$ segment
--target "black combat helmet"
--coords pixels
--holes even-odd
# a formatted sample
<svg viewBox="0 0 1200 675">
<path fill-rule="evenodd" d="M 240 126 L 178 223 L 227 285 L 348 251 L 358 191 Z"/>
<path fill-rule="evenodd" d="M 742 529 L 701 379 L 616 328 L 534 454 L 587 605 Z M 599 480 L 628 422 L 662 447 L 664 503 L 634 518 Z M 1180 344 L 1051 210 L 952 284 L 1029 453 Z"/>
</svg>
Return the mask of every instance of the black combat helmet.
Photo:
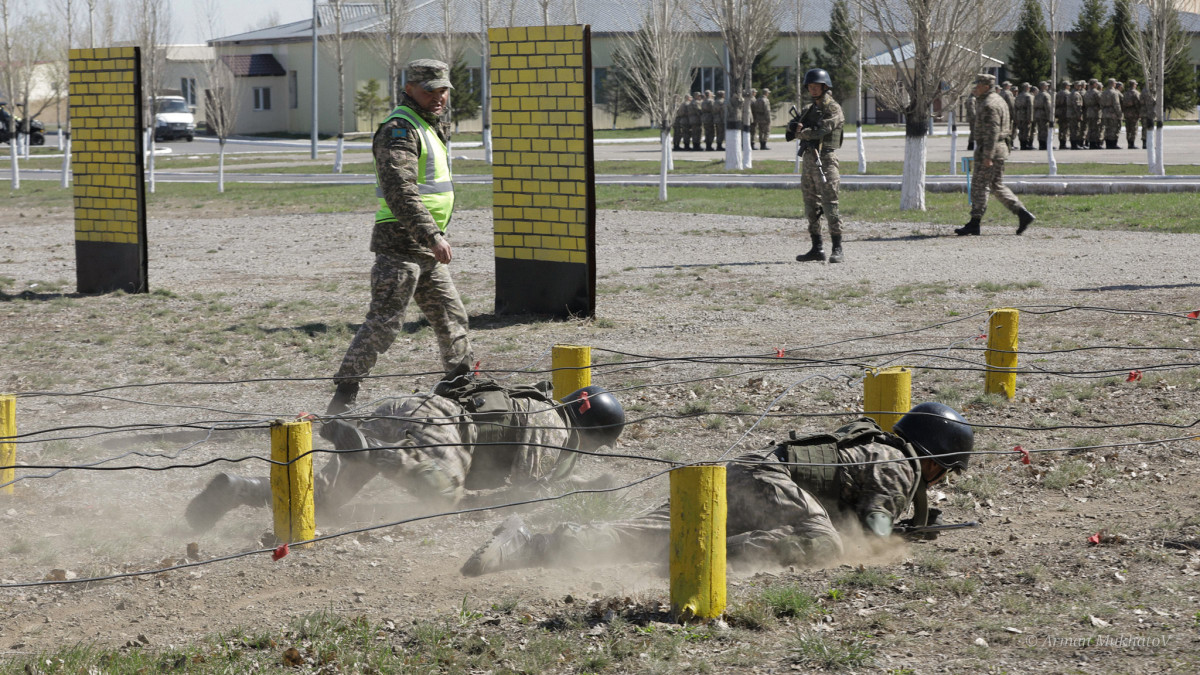
<svg viewBox="0 0 1200 675">
<path fill-rule="evenodd" d="M 613 444 L 621 434 L 625 423 L 625 414 L 622 406 L 614 395 L 601 386 L 592 385 L 573 392 L 562 399 L 563 407 L 567 418 L 583 439 L 596 446 Z"/>
<path fill-rule="evenodd" d="M 832 89 L 832 81 L 827 71 L 820 68 L 815 68 L 807 71 L 804 78 L 803 84 L 806 88 L 808 84 L 817 83 L 825 85 L 828 89 Z"/>
<path fill-rule="evenodd" d="M 973 445 L 973 431 L 962 415 L 949 406 L 935 402 L 925 402 L 915 406 L 893 425 L 892 431 L 914 446 L 918 452 L 929 457 L 944 468 L 962 471 L 967 468 Z"/>
</svg>

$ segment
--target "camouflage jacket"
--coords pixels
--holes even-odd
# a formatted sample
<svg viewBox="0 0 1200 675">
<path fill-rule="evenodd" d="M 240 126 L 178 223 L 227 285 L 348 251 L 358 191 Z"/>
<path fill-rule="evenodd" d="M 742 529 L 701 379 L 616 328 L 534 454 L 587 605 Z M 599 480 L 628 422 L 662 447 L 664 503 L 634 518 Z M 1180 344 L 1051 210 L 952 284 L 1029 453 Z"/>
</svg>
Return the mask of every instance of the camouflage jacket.
<svg viewBox="0 0 1200 675">
<path fill-rule="evenodd" d="M 821 98 L 815 100 L 801 111 L 800 117 L 803 128 L 799 130 L 798 137 L 804 141 L 812 141 L 821 142 L 821 154 L 830 153 L 841 147 L 843 139 L 843 129 L 845 121 L 843 110 L 827 90 Z"/>
<path fill-rule="evenodd" d="M 1141 96 L 1139 91 L 1135 90 L 1127 90 L 1122 97 L 1122 112 L 1125 117 L 1138 117 L 1141 113 Z"/>
<path fill-rule="evenodd" d="M 687 104 L 686 114 L 687 112 L 687 122 L 691 125 L 697 125 L 701 124 L 702 116 L 701 105 L 700 101 L 693 99 Z"/>
<path fill-rule="evenodd" d="M 1017 121 L 1027 121 L 1031 119 L 1034 99 L 1032 95 L 1027 92 L 1016 95 L 1014 103 L 1014 119 Z"/>
<path fill-rule="evenodd" d="M 1061 120 L 1066 119 L 1069 115 L 1071 108 L 1071 93 L 1069 90 L 1059 89 L 1055 95 L 1055 120 Z"/>
<path fill-rule="evenodd" d="M 1114 88 L 1109 87 L 1103 90 L 1101 94 L 1101 108 L 1103 118 L 1113 120 L 1121 118 L 1121 94 Z"/>
<path fill-rule="evenodd" d="M 1000 95 L 994 92 L 989 92 L 977 101 L 976 117 L 973 132 L 975 143 L 974 159 L 977 165 L 984 159 L 1005 160 L 1008 155 L 1008 146 L 1011 136 L 1011 121 L 1008 107 Z"/>
<path fill-rule="evenodd" d="M 770 105 L 768 98 L 764 96 L 760 95 L 751 101 L 750 105 L 752 118 L 755 124 L 769 124 L 770 120 Z"/>
<path fill-rule="evenodd" d="M 707 126 L 714 123 L 714 100 L 707 98 L 701 102 L 701 123 Z"/>
<path fill-rule="evenodd" d="M 1050 112 L 1051 96 L 1049 92 L 1040 91 L 1034 99 L 1033 108 L 1033 117 L 1034 121 L 1048 121 L 1050 118 Z"/>
<path fill-rule="evenodd" d="M 417 182 L 418 162 L 421 149 L 420 135 L 416 133 L 411 123 L 402 119 L 393 119 L 381 125 L 374 134 L 372 147 L 378 184 L 383 197 L 395 217 L 395 222 L 376 223 L 371 239 L 370 250 L 377 253 L 403 254 L 423 252 L 428 253 L 440 232 L 432 216 L 420 199 Z M 414 100 L 402 94 L 399 104 L 415 111 L 431 125 L 443 142 L 449 143 L 450 124 L 437 116 L 421 111 Z"/>
<path fill-rule="evenodd" d="M 1101 99 L 1100 92 L 1094 88 L 1087 88 L 1083 95 L 1083 110 L 1085 118 L 1092 119 L 1096 119 L 1100 118 L 1101 112 Z"/>
</svg>

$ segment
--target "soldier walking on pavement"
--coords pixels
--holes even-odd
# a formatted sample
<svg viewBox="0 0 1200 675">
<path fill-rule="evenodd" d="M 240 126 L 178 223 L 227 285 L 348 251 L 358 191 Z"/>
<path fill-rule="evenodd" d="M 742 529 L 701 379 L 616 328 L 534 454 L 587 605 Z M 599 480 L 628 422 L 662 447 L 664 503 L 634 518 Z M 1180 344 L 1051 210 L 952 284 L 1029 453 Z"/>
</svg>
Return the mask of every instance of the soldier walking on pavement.
<svg viewBox="0 0 1200 675">
<path fill-rule="evenodd" d="M 764 87 L 751 104 L 751 110 L 755 132 L 761 150 L 767 150 L 767 141 L 769 136 L 771 116 L 771 107 L 769 99 L 770 90 Z"/>
<path fill-rule="evenodd" d="M 786 140 L 801 139 L 800 152 L 802 159 L 802 193 L 812 246 L 809 251 L 796 257 L 799 262 L 826 260 L 821 232 L 820 219 L 823 213 L 829 228 L 832 247 L 829 263 L 841 263 L 844 259 L 841 222 L 838 210 L 840 176 L 839 161 L 835 151 L 841 147 L 843 137 L 844 113 L 832 94 L 832 80 L 825 69 L 815 68 L 805 73 L 804 88 L 813 101 L 788 123 Z"/>
<path fill-rule="evenodd" d="M 707 151 L 713 151 L 713 142 L 715 134 L 713 92 L 710 90 L 705 90 L 704 95 L 704 99 L 701 104 L 701 121 L 703 129 L 705 149 Z"/>
<path fill-rule="evenodd" d="M 994 76 L 986 73 L 977 76 L 974 94 L 978 99 L 975 126 L 976 144 L 973 161 L 975 173 L 971 181 L 971 219 L 966 225 L 955 230 L 955 235 L 980 235 L 980 221 L 986 210 L 989 191 L 995 194 L 996 198 L 1020 219 L 1016 234 L 1021 235 L 1036 218 L 1027 210 L 1013 192 L 1003 184 L 1004 165 L 1009 151 L 1009 140 L 1005 135 L 1011 128 L 1007 107 L 1000 96 L 991 91 L 995 81 Z"/>
<path fill-rule="evenodd" d="M 1071 102 L 1071 82 L 1065 79 L 1060 82 L 1058 91 L 1055 95 L 1054 112 L 1055 122 L 1058 128 L 1059 150 L 1066 150 L 1069 141 L 1071 130 L 1070 116 Z"/>
<path fill-rule="evenodd" d="M 1054 139 L 1048 139 L 1048 135 L 1051 110 L 1050 82 L 1044 81 L 1039 83 L 1038 93 L 1034 99 L 1033 110 L 1033 119 L 1039 150 L 1046 150 L 1048 142 L 1052 144 Z"/>
<path fill-rule="evenodd" d="M 1127 143 L 1127 149 L 1136 149 L 1136 135 L 1138 127 L 1141 104 L 1141 95 L 1137 88 L 1137 80 L 1130 79 L 1126 84 L 1126 89 L 1122 97 L 1122 111 L 1125 123 Z"/>
<path fill-rule="evenodd" d="M 370 247 L 376 256 L 371 273 L 371 299 L 366 318 L 352 340 L 334 379 L 338 386 L 325 414 L 338 415 L 355 405 L 361 382 L 396 338 L 410 300 L 415 300 L 436 334 L 443 369 L 447 372 L 469 369 L 473 356 L 467 332 L 468 316 L 448 270 L 453 254 L 445 235 L 453 213 L 454 195 L 448 154 L 449 122 L 441 118 L 450 98 L 449 66 L 442 62 L 423 58 L 407 64 L 407 83 L 397 108 L 387 117 L 374 134 L 372 148 L 376 166 L 378 206 Z"/>
<path fill-rule="evenodd" d="M 579 450 L 590 451 L 614 444 L 624 427 L 625 414 L 618 400 L 601 386 L 588 386 L 564 397 L 560 406 L 554 402 L 543 386 L 506 386 L 484 378 L 462 376 L 440 383 L 434 394 L 404 396 L 383 404 L 360 427 L 340 419 L 326 422 L 320 433 L 338 449 L 314 477 L 314 503 L 322 514 L 332 514 L 352 499 L 373 478 L 380 475 L 408 490 L 426 509 L 452 507 L 465 501 L 489 503 L 498 498 L 528 498 L 532 492 L 559 489 L 601 489 L 613 486 L 614 479 L 607 474 L 589 481 L 573 475 Z M 271 504 L 270 478 L 248 478 L 221 472 L 189 503 L 184 516 L 193 529 L 207 532 L 229 511 L 240 506 L 262 507 Z"/>
<path fill-rule="evenodd" d="M 1102 118 L 1104 145 L 1105 149 L 1119 149 L 1118 143 L 1122 118 L 1122 112 L 1121 107 L 1122 101 L 1120 93 L 1116 90 L 1116 80 L 1110 77 L 1106 82 L 1105 88 L 1102 92 L 1100 101 Z"/>
<path fill-rule="evenodd" d="M 1032 150 L 1032 120 L 1033 96 L 1030 92 L 1030 85 L 1027 81 L 1019 84 L 1019 92 L 1014 99 L 1014 132 L 1019 140 L 1019 150 Z"/>
<path fill-rule="evenodd" d="M 731 563 L 825 564 L 843 552 L 841 528 L 887 538 L 899 523 L 923 527 L 940 515 L 928 507 L 926 490 L 941 481 L 950 470 L 964 471 L 973 448 L 973 431 L 959 413 L 939 403 L 922 403 L 898 420 L 891 433 L 883 431 L 866 417 L 830 433 L 807 434 L 726 463 L 726 554 Z M 670 535 L 670 506 L 669 502 L 642 517 L 615 522 L 586 525 L 566 523 L 547 533 L 533 534 L 518 516 L 509 517 L 494 533 L 493 538 L 473 554 L 460 571 L 467 576 L 530 567 L 575 565 L 584 562 L 667 560 Z M 912 504 L 914 512 L 910 523 L 897 522 Z"/>
</svg>

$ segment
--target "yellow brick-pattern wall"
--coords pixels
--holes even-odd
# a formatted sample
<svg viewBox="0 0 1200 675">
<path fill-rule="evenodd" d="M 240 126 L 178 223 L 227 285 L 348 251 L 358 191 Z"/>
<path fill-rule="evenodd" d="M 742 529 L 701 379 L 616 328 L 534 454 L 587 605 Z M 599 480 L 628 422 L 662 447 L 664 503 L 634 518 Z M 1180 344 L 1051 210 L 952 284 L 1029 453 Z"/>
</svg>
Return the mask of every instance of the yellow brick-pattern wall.
<svg viewBox="0 0 1200 675">
<path fill-rule="evenodd" d="M 500 258 L 587 264 L 590 191 L 593 187 L 587 149 L 590 140 L 585 112 L 587 103 L 584 25 L 489 28 L 492 111 L 495 257 Z"/>
<path fill-rule="evenodd" d="M 72 126 L 72 158 L 76 241 L 140 244 L 143 193 L 140 189 L 140 116 L 137 51 L 133 46 L 124 48 L 70 49 L 69 103 Z"/>
</svg>

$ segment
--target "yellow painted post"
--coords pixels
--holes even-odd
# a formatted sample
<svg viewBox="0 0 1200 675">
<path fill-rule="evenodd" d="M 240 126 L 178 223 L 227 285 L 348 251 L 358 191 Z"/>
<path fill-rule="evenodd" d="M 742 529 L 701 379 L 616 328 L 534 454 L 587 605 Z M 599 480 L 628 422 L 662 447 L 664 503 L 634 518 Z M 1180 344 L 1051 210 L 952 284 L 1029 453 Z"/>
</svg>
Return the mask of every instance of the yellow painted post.
<svg viewBox="0 0 1200 675">
<path fill-rule="evenodd" d="M 285 421 L 277 420 L 271 424 L 272 459 L 277 462 L 289 462 L 285 465 L 273 464 L 271 470 L 271 483 L 273 498 L 274 534 L 279 541 L 288 543 L 310 539 L 315 535 L 312 457 L 310 453 L 312 449 L 311 423 L 307 421 Z"/>
<path fill-rule="evenodd" d="M 986 354 L 987 369 L 985 385 L 985 393 L 999 393 L 1010 399 L 1015 396 L 1016 380 L 1016 371 L 1018 364 L 1018 340 L 1019 310 L 1010 308 L 1001 308 L 993 311 L 989 320 L 988 341 L 988 350 Z"/>
<path fill-rule="evenodd" d="M 591 359 L 589 346 L 555 345 L 552 350 L 552 372 L 553 398 L 559 400 L 577 390 L 591 385 Z"/>
<path fill-rule="evenodd" d="M 864 380 L 864 413 L 871 418 L 885 431 L 891 431 L 893 426 L 911 407 L 911 370 L 905 367 L 889 367 L 885 368 L 868 368 Z"/>
<path fill-rule="evenodd" d="M 726 471 L 724 466 L 691 466 L 670 471 L 670 503 L 671 537 L 669 559 L 672 615 L 682 623 L 695 618 L 707 619 L 717 617 L 723 613 L 726 603 Z"/>
<path fill-rule="evenodd" d="M 5 394 L 0 396 L 0 439 L 15 437 L 16 431 L 15 413 L 16 409 L 16 398 L 12 395 Z M 0 467 L 14 467 L 16 463 L 16 442 L 0 440 Z M 15 478 L 15 468 L 2 468 L 0 472 L 0 485 L 12 482 Z M 0 489 L 0 494 L 14 494 L 14 485 L 8 485 Z"/>
</svg>

